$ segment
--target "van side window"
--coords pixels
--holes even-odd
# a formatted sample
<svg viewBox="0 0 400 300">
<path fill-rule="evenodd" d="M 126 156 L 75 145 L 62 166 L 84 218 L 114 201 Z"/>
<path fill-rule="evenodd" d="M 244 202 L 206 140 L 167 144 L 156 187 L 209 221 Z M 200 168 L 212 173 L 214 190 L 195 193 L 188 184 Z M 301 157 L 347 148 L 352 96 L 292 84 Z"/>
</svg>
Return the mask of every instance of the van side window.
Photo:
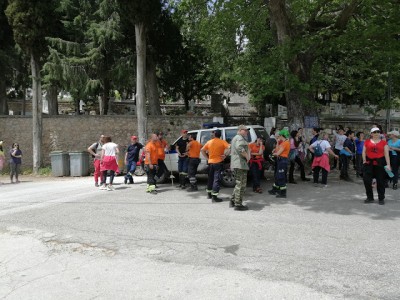
<svg viewBox="0 0 400 300">
<path fill-rule="evenodd" d="M 225 140 L 229 143 L 231 143 L 232 140 L 235 135 L 236 137 L 237 131 L 236 127 L 235 129 L 226 129 L 225 132 Z"/>
<path fill-rule="evenodd" d="M 202 131 L 200 136 L 200 143 L 203 145 L 211 139 L 211 131 Z"/>
</svg>

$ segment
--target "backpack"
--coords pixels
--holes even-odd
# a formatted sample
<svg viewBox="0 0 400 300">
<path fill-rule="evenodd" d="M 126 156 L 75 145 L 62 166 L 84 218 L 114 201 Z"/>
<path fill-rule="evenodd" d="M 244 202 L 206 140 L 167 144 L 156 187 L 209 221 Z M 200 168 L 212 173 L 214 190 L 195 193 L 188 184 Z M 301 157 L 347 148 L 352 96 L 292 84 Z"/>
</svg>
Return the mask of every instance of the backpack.
<svg viewBox="0 0 400 300">
<path fill-rule="evenodd" d="M 95 146 L 92 148 L 91 149 L 95 152 L 96 152 L 99 144 L 98 141 Z M 94 157 L 96 156 L 92 155 L 91 154 L 92 158 L 96 158 Z"/>
<path fill-rule="evenodd" d="M 314 156 L 319 157 L 323 155 L 323 151 L 320 145 L 321 143 L 320 141 L 319 144 L 318 142 L 314 148 Z"/>
</svg>

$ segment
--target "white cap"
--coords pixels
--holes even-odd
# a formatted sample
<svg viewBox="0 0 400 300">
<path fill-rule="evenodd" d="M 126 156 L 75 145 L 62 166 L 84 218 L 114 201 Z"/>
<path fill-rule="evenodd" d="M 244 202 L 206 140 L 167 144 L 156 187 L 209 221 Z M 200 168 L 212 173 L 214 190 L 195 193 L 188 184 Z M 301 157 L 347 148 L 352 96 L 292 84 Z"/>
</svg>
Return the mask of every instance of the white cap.
<svg viewBox="0 0 400 300">
<path fill-rule="evenodd" d="M 390 135 L 394 135 L 398 137 L 399 137 L 400 134 L 399 131 L 395 130 L 391 131 L 387 134 Z"/>
<path fill-rule="evenodd" d="M 380 131 L 380 129 L 376 127 L 375 127 L 371 129 L 370 133 L 374 132 L 375 131 Z"/>
</svg>

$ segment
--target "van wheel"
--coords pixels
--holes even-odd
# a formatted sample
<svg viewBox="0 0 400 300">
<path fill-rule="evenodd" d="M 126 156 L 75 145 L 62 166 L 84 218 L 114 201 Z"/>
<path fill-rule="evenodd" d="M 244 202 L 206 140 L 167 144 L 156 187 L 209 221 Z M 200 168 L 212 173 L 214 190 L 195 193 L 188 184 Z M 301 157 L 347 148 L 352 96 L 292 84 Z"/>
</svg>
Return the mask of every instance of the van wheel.
<svg viewBox="0 0 400 300">
<path fill-rule="evenodd" d="M 156 180 L 156 183 L 159 184 L 165 183 L 166 181 L 167 176 L 166 175 L 167 172 L 164 172 L 158 180 Z"/>
<path fill-rule="evenodd" d="M 135 176 L 142 176 L 146 173 L 145 172 L 142 166 L 137 166 L 134 173 Z"/>
<path fill-rule="evenodd" d="M 226 187 L 233 187 L 236 185 L 236 181 L 234 172 L 232 170 L 228 169 L 224 169 L 221 173 L 221 184 Z"/>
</svg>

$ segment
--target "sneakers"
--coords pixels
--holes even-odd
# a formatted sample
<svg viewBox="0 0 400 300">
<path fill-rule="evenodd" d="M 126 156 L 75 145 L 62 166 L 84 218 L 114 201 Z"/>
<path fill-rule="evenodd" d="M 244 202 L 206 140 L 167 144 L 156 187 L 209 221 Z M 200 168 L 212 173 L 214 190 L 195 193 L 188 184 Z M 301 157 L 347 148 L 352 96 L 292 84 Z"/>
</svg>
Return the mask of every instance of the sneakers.
<svg viewBox="0 0 400 300">
<path fill-rule="evenodd" d="M 305 181 L 310 181 L 310 179 L 308 178 L 303 178 L 300 180 Z"/>
<path fill-rule="evenodd" d="M 128 180 L 126 176 L 124 179 L 124 184 L 127 184 Z"/>
<path fill-rule="evenodd" d="M 232 198 L 229 202 L 229 207 L 231 208 L 235 207 L 235 203 L 233 199 Z"/>
<path fill-rule="evenodd" d="M 397 190 L 398 186 L 397 188 L 397 184 L 393 184 L 393 190 Z"/>
<path fill-rule="evenodd" d="M 248 207 L 241 204 L 237 205 L 235 205 L 234 210 L 240 211 L 244 211 L 248 210 Z"/>
<path fill-rule="evenodd" d="M 297 182 L 293 180 L 289 180 L 289 183 L 293 184 L 297 184 Z"/>
<path fill-rule="evenodd" d="M 107 187 L 107 191 L 114 191 L 115 189 L 110 183 Z"/>
<path fill-rule="evenodd" d="M 380 199 L 378 202 L 379 205 L 384 205 L 385 203 L 384 199 Z"/>
<path fill-rule="evenodd" d="M 95 187 L 99 187 L 99 186 L 98 182 L 95 182 Z"/>
<path fill-rule="evenodd" d="M 369 203 L 373 203 L 374 201 L 374 199 L 368 198 L 364 200 L 364 203 L 368 204 Z"/>
<path fill-rule="evenodd" d="M 106 190 L 107 188 L 106 184 L 102 184 L 99 188 L 101 190 Z"/>
</svg>

